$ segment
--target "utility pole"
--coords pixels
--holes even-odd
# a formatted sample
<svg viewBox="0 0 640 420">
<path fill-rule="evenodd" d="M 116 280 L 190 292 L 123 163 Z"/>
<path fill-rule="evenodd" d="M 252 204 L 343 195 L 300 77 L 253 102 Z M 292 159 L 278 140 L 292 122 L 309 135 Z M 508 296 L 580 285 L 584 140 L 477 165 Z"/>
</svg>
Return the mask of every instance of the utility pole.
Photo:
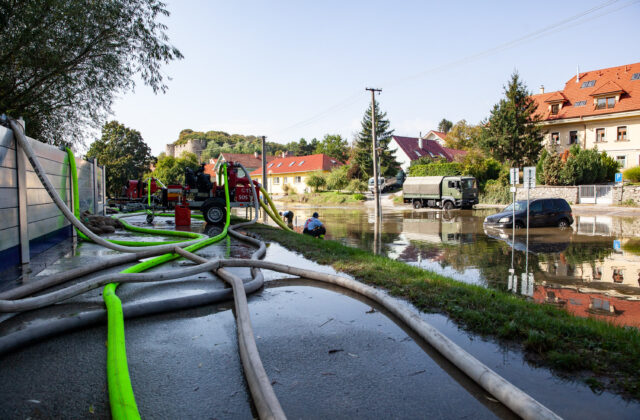
<svg viewBox="0 0 640 420">
<path fill-rule="evenodd" d="M 375 126 L 375 92 L 381 92 L 381 89 L 371 88 L 366 88 L 366 90 L 371 91 L 371 118 L 372 126 L 371 130 L 372 134 L 373 167 L 374 187 L 375 211 L 375 217 L 377 219 L 382 217 L 381 208 L 380 197 L 378 165 L 378 149 Z"/>
<path fill-rule="evenodd" d="M 266 193 L 268 190 L 268 184 L 266 152 L 266 136 L 261 136 L 261 142 L 262 154 L 261 158 L 262 162 L 262 185 Z M 263 217 L 265 224 L 267 220 L 267 214 L 263 210 Z M 265 200 L 266 203 L 266 197 Z"/>
</svg>

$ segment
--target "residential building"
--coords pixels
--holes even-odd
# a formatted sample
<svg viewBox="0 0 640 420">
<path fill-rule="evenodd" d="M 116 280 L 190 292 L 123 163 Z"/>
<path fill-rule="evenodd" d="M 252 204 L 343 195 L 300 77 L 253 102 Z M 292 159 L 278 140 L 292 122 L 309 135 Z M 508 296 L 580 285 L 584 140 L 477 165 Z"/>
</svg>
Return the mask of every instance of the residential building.
<svg viewBox="0 0 640 420">
<path fill-rule="evenodd" d="M 315 154 L 304 156 L 292 156 L 276 158 L 268 163 L 267 168 L 268 192 L 271 194 L 280 194 L 284 193 L 284 186 L 288 185 L 291 190 L 298 193 L 309 192 L 310 188 L 306 184 L 306 180 L 309 175 L 317 172 L 328 173 L 336 167 L 344 164 L 324 154 Z M 251 172 L 251 178 L 263 184 L 262 167 Z"/>
<path fill-rule="evenodd" d="M 446 133 L 433 130 L 430 130 L 425 136 L 421 136 L 422 140 L 423 139 L 435 141 L 439 144 L 444 147 L 445 143 Z"/>
<path fill-rule="evenodd" d="M 396 136 L 393 136 L 388 145 L 390 150 L 395 150 L 395 156 L 403 171 L 407 172 L 412 161 L 425 157 L 429 157 L 435 159 L 445 159 L 449 162 L 463 158 L 467 152 L 462 150 L 452 149 L 444 147 L 436 140 L 429 140 L 424 137 L 420 138 Z"/>
<path fill-rule="evenodd" d="M 545 146 L 561 152 L 576 144 L 584 148 L 595 148 L 605 152 L 621 163 L 623 169 L 640 165 L 640 62 L 616 67 L 579 73 L 567 81 L 563 90 L 545 93 L 542 86 L 540 94 L 532 96 L 538 106 L 537 115 L 541 116 Z"/>
<path fill-rule="evenodd" d="M 262 166 L 262 155 L 256 152 L 253 154 L 222 153 L 221 153 L 215 161 L 210 171 L 214 174 L 217 174 L 220 167 L 223 162 L 234 162 L 242 164 L 249 173 Z M 277 158 L 274 156 L 266 156 L 267 164 Z M 240 176 L 244 176 L 243 174 L 239 174 Z"/>
</svg>

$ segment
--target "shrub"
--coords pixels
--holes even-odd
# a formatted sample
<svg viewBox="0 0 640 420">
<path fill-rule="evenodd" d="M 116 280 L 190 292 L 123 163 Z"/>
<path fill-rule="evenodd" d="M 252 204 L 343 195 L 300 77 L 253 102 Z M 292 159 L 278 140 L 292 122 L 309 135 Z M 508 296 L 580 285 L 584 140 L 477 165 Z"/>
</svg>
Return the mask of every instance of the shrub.
<svg viewBox="0 0 640 420">
<path fill-rule="evenodd" d="M 366 196 L 365 195 L 360 193 L 355 193 L 357 194 L 353 194 L 353 198 L 356 200 L 362 201 L 366 200 Z"/>
<path fill-rule="evenodd" d="M 480 200 L 482 203 L 497 204 L 506 204 L 511 202 L 511 196 L 510 189 L 508 185 L 504 185 L 498 180 L 488 180 L 485 185 L 484 192 L 480 195 Z"/>
<path fill-rule="evenodd" d="M 624 179 L 626 179 L 632 182 L 640 182 L 640 166 L 632 168 L 631 168 L 624 171 L 623 174 Z"/>
<path fill-rule="evenodd" d="M 619 167 L 619 163 L 609 156 L 604 152 L 600 153 L 595 149 L 589 149 L 583 150 L 579 146 L 575 145 L 562 155 L 555 153 L 543 154 L 537 167 L 542 167 L 541 175 L 536 177 L 548 185 L 574 185 L 589 184 L 612 181 Z"/>
<path fill-rule="evenodd" d="M 462 174 L 463 167 L 460 163 L 456 162 L 438 162 L 424 165 L 413 165 L 409 167 L 409 176 L 454 176 Z"/>
<path fill-rule="evenodd" d="M 347 187 L 348 183 L 347 173 L 349 168 L 345 165 L 335 168 L 330 172 L 326 178 L 326 186 L 328 190 L 334 190 L 339 191 L 344 189 Z"/>
<path fill-rule="evenodd" d="M 480 190 L 483 190 L 485 185 L 488 180 L 498 179 L 500 175 L 503 165 L 493 158 L 486 158 L 481 154 L 471 151 L 464 157 L 463 164 L 462 174 L 474 176 L 478 183 Z"/>
<path fill-rule="evenodd" d="M 351 192 L 349 193 L 354 193 L 367 191 L 368 186 L 366 182 L 358 179 L 352 179 L 349 183 L 347 187 L 347 191 Z"/>
<path fill-rule="evenodd" d="M 284 184 L 282 187 L 282 188 L 284 195 L 289 195 L 292 189 L 292 187 L 288 184 Z"/>
<path fill-rule="evenodd" d="M 313 188 L 314 192 L 318 192 L 318 190 L 326 185 L 326 180 L 325 176 L 321 173 L 320 172 L 316 172 L 316 173 L 311 174 L 307 177 L 306 182 L 306 183 L 309 187 Z"/>
</svg>

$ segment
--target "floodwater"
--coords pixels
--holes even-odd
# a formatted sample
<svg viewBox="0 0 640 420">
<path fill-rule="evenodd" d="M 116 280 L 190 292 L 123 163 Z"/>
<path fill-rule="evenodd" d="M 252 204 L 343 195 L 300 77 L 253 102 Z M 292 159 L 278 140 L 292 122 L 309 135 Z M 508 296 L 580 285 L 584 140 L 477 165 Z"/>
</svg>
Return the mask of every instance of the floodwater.
<svg viewBox="0 0 640 420">
<path fill-rule="evenodd" d="M 294 224 L 300 227 L 313 211 L 318 211 L 327 229 L 327 238 L 339 241 L 347 245 L 368 250 L 469 283 L 522 295 L 535 301 L 564 308 L 575 315 L 597 317 L 617 324 L 640 327 L 640 218 L 595 214 L 574 214 L 575 221 L 570 229 L 546 228 L 529 229 L 528 240 L 526 229 L 519 230 L 514 237 L 511 229 L 490 229 L 482 227 L 485 216 L 495 213 L 499 209 L 458 210 L 447 212 L 432 209 L 412 210 L 384 209 L 380 229 L 377 233 L 372 208 L 327 208 L 287 207 L 295 212 Z"/>
</svg>

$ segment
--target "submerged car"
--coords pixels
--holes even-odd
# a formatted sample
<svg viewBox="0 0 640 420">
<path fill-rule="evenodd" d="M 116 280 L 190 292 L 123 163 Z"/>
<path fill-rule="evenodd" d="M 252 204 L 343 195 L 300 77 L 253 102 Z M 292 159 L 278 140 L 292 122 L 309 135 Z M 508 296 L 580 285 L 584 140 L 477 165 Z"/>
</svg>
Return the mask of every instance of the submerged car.
<svg viewBox="0 0 640 420">
<path fill-rule="evenodd" d="M 530 200 L 529 209 L 529 227 L 556 227 L 565 228 L 570 226 L 574 221 L 570 205 L 564 199 L 558 198 L 544 198 Z M 514 225 L 514 205 L 515 207 L 515 228 L 524 228 L 527 224 L 527 200 L 520 200 L 508 206 L 499 213 L 486 217 L 484 221 L 484 225 L 493 227 L 510 228 Z"/>
</svg>

